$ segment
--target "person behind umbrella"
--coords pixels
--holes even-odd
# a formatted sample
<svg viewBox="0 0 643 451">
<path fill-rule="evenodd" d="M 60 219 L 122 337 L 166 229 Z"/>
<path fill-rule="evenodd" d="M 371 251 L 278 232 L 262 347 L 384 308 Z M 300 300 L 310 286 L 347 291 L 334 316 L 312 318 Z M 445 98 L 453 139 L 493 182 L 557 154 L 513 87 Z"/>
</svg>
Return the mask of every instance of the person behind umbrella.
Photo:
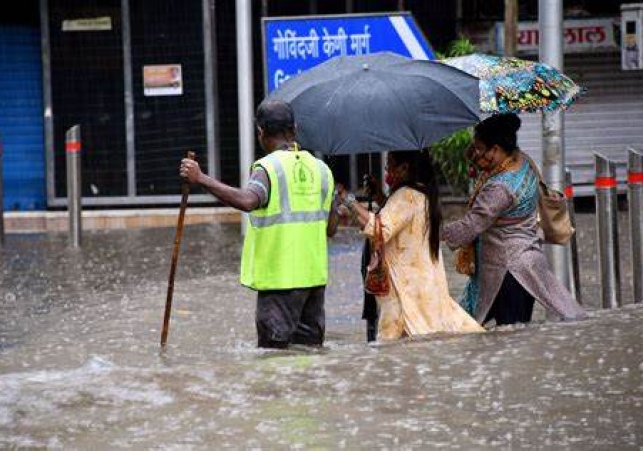
<svg viewBox="0 0 643 451">
<path fill-rule="evenodd" d="M 390 269 L 391 289 L 389 295 L 376 297 L 379 309 L 378 340 L 392 340 L 407 336 L 411 337 L 436 332 L 478 332 L 484 330 L 450 297 L 440 249 L 439 236 L 441 214 L 437 181 L 430 161 L 425 161 L 425 155 L 418 152 L 388 152 L 386 168 L 386 182 L 390 189 L 390 195 L 378 213 L 381 219 L 386 259 Z M 374 234 L 375 215 L 359 204 L 342 186 L 338 186 L 338 193 L 344 205 L 352 211 L 364 233 L 371 238 Z"/>
<path fill-rule="evenodd" d="M 377 337 L 378 312 L 376 296 L 364 289 L 363 297 L 362 319 L 366 321 L 366 332 L 367 342 L 371 342 L 376 341 Z M 368 198 L 368 210 L 373 212 L 373 202 L 379 207 L 384 205 L 386 198 L 379 183 L 376 178 L 369 174 L 364 176 L 363 185 Z M 370 262 L 371 252 L 371 243 L 368 237 L 364 240 L 360 264 L 360 271 L 363 279 L 365 279 L 367 274 L 367 269 Z"/>
<path fill-rule="evenodd" d="M 530 322 L 535 299 L 563 320 L 584 319 L 586 313 L 550 270 L 543 252 L 537 226 L 538 179 L 526 156 L 517 147 L 517 135 L 521 122 L 518 116 L 512 113 L 492 115 L 476 125 L 472 150 L 469 156 L 480 171 L 469 203 L 470 208 L 463 218 L 445 225 L 442 237 L 451 248 L 460 248 L 461 258 L 455 262 L 457 271 L 471 274 L 460 302 L 482 325 L 494 318 L 497 325 Z"/>
<path fill-rule="evenodd" d="M 249 184 L 244 188 L 231 187 L 202 173 L 198 164 L 194 160 L 182 159 L 179 173 L 190 182 L 201 185 L 225 204 L 249 213 L 247 233 L 244 241 L 241 264 L 241 284 L 257 291 L 256 324 L 259 347 L 283 348 L 291 344 L 321 346 L 324 340 L 325 328 L 324 296 L 328 273 L 327 262 L 327 234 L 335 233 L 336 221 L 328 221 L 333 200 L 334 184 L 332 173 L 326 164 L 306 151 L 300 150 L 294 140 L 296 131 L 293 111 L 289 104 L 275 100 L 261 102 L 256 113 L 258 140 L 268 155 L 253 163 Z"/>
</svg>

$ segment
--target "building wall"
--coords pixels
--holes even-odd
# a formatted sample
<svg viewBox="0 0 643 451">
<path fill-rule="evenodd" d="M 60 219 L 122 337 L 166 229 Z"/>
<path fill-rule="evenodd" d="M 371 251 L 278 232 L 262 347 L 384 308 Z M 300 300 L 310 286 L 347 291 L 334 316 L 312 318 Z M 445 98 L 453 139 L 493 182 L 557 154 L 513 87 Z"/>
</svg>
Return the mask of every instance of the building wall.
<svg viewBox="0 0 643 451">
<path fill-rule="evenodd" d="M 178 162 L 188 149 L 199 155 L 199 163 L 206 169 L 208 161 L 206 135 L 203 29 L 202 24 L 202 6 L 200 0 L 178 2 L 170 0 L 160 1 L 131 1 L 132 65 L 136 138 L 136 194 L 141 196 L 175 194 L 178 188 L 177 171 Z M 147 65 L 159 65 L 180 64 L 182 68 L 183 94 L 179 96 L 144 96 L 142 68 Z"/>
<path fill-rule="evenodd" d="M 220 149 L 221 179 L 226 183 L 236 185 L 239 181 L 238 128 L 237 80 L 236 61 L 237 56 L 236 45 L 235 1 L 219 1 L 211 0 L 214 8 L 216 35 L 216 73 L 218 89 L 218 121 L 220 133 L 219 145 Z M 258 10 L 258 1 L 253 2 L 253 9 Z M 253 44 L 258 49 L 259 42 L 256 37 Z"/>
<path fill-rule="evenodd" d="M 66 195 L 65 134 L 72 125 L 80 124 L 82 139 L 82 192 L 89 205 L 120 205 L 126 197 L 135 205 L 136 199 L 157 198 L 160 203 L 175 202 L 181 186 L 176 174 L 177 162 L 186 150 L 195 150 L 203 167 L 211 165 L 206 147 L 207 126 L 205 112 L 203 22 L 201 0 L 174 1 L 170 0 L 130 0 L 131 55 L 133 92 L 134 163 L 128 156 L 124 73 L 125 69 L 121 0 L 47 0 L 48 47 L 51 66 L 50 77 L 53 145 L 49 167 L 45 163 L 43 113 L 47 105 L 43 105 L 42 66 L 39 47 L 33 46 L 31 79 L 38 89 L 23 94 L 9 87 L 15 99 L 30 98 L 33 103 L 30 140 L 36 139 L 29 154 L 38 160 L 28 163 L 31 171 L 40 170 L 36 178 L 39 200 L 15 208 L 45 208 L 47 171 L 51 179 L 49 207 L 63 206 Z M 273 16 L 346 13 L 349 5 L 355 13 L 396 11 L 402 2 L 405 10 L 410 10 L 434 47 L 441 48 L 455 37 L 455 5 L 450 2 L 414 0 L 354 0 L 350 3 L 344 0 L 253 0 L 254 70 L 255 104 L 264 98 L 260 22 L 263 5 L 267 6 L 267 14 Z M 235 1 L 207 0 L 214 17 L 214 57 L 217 113 L 219 166 L 215 168 L 225 182 L 236 185 L 239 181 Z M 183 69 L 184 95 L 172 97 L 151 97 L 143 95 L 142 66 L 154 64 L 181 64 Z M 22 23 L 29 22 L 32 44 L 38 46 L 40 39 L 39 0 L 26 0 L 17 4 L 0 6 L 0 25 L 10 17 Z M 105 16 L 111 19 L 111 30 L 74 32 L 62 31 L 64 20 Z M 345 183 L 348 178 L 348 160 L 339 157 L 330 162 Z M 14 171 L 13 144 L 5 137 L 5 172 Z M 369 171 L 369 165 L 379 167 L 379 154 L 369 160 L 365 155 L 358 160 L 360 174 Z M 194 200 L 212 202 L 211 198 L 204 195 Z M 4 107 L 12 96 L 6 95 L 1 100 Z M 10 58 L 2 58 L 0 66 L 9 64 Z M 13 55 L 27 54 L 23 51 L 13 49 Z M 20 172 L 20 180 L 26 180 L 26 175 Z M 14 67 L 5 72 L 17 72 Z M 21 140 L 28 136 L 21 132 Z"/>
<path fill-rule="evenodd" d="M 121 37 L 120 0 L 104 0 L 100 2 L 88 2 L 84 0 L 52 0 L 48 2 L 49 44 L 51 55 L 51 82 L 54 142 L 53 155 L 54 197 L 66 198 L 67 173 L 66 168 L 65 135 L 67 130 L 77 124 L 81 126 L 82 197 L 113 196 L 123 196 L 127 194 L 127 160 L 125 140 L 125 121 L 122 41 Z M 63 21 L 74 18 L 110 17 L 113 28 L 103 31 L 63 31 Z"/>
<path fill-rule="evenodd" d="M 49 0 L 49 35 L 51 54 L 51 80 L 54 135 L 54 161 L 55 197 L 66 197 L 65 150 L 65 131 L 75 124 L 81 124 L 82 145 L 82 193 L 85 198 L 120 196 L 158 196 L 178 194 L 181 186 L 177 176 L 178 163 L 187 150 L 195 151 L 202 165 L 207 168 L 203 29 L 201 0 L 193 0 L 179 3 L 168 0 L 131 1 L 129 11 L 130 43 L 135 157 L 133 167 L 128 167 L 124 73 L 125 69 L 121 0 L 104 0 L 97 2 L 82 0 Z M 181 65 L 183 87 L 180 95 L 145 95 L 143 68 L 154 65 Z M 108 17 L 112 20 L 111 30 L 64 31 L 61 25 L 66 19 Z M 132 172 L 135 180 L 132 186 L 128 185 Z"/>
<path fill-rule="evenodd" d="M 42 114 L 42 74 L 40 60 L 40 37 L 36 2 L 28 0 L 19 4 L 0 5 L 0 140 L 3 147 L 3 173 L 0 177 L 4 183 L 4 209 L 8 211 L 19 210 L 40 210 L 46 207 L 45 166 Z"/>
</svg>

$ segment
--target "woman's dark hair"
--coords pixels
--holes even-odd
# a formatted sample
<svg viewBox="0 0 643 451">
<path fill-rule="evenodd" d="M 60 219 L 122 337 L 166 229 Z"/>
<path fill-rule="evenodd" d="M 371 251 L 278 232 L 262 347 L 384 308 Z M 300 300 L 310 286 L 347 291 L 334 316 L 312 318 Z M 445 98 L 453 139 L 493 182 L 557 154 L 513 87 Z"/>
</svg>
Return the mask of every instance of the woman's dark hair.
<svg viewBox="0 0 643 451">
<path fill-rule="evenodd" d="M 500 146 L 506 153 L 511 154 L 515 152 L 518 148 L 517 143 L 517 132 L 521 125 L 521 120 L 515 113 L 504 113 L 490 116 L 479 123 L 475 126 L 475 137 L 482 141 L 488 147 L 495 145 Z"/>
<path fill-rule="evenodd" d="M 408 162 L 408 180 L 395 187 L 396 190 L 403 186 L 407 186 L 420 192 L 425 195 L 426 203 L 425 211 L 426 217 L 426 227 L 424 233 L 428 236 L 431 258 L 437 262 L 439 258 L 440 232 L 440 228 L 442 220 L 442 214 L 439 193 L 439 185 L 433 164 L 430 156 L 427 152 L 399 151 L 388 152 L 393 161 L 395 167 Z"/>
<path fill-rule="evenodd" d="M 274 137 L 283 136 L 289 133 L 295 133 L 295 127 L 294 114 L 291 105 L 285 102 L 277 100 L 265 100 L 258 106 L 255 118 L 256 125 L 262 129 L 266 135 Z"/>
</svg>

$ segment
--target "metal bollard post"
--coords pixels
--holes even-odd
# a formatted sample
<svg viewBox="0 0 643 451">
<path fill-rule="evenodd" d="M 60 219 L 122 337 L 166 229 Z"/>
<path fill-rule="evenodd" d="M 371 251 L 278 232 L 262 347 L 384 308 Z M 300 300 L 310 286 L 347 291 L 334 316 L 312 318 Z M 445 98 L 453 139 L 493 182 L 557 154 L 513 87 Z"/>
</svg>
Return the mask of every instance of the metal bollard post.
<svg viewBox="0 0 643 451">
<path fill-rule="evenodd" d="M 569 243 L 570 249 L 570 259 L 572 279 L 571 282 L 572 287 L 571 288 L 576 300 L 581 305 L 582 301 L 580 285 L 580 278 L 578 252 L 577 236 L 577 232 L 572 235 Z M 566 168 L 565 187 L 565 195 L 567 199 L 567 204 L 572 226 L 576 229 L 576 225 L 572 176 L 570 171 Z"/>
<path fill-rule="evenodd" d="M 5 237 L 4 216 L 4 207 L 3 198 L 4 194 L 3 189 L 3 157 L 3 151 L 2 138 L 0 135 L 0 247 L 4 244 Z"/>
<path fill-rule="evenodd" d="M 632 259 L 634 303 L 643 303 L 643 151 L 628 148 L 628 197 L 631 241 Z"/>
<path fill-rule="evenodd" d="M 599 153 L 595 153 L 595 162 L 596 176 L 595 180 L 598 250 L 599 271 L 601 283 L 601 296 L 603 308 L 616 308 L 621 306 L 619 247 L 618 242 L 616 165 L 614 161 L 610 161 Z"/>
<path fill-rule="evenodd" d="M 80 125 L 75 125 L 66 132 L 66 159 L 67 181 L 67 198 L 69 217 L 69 230 L 71 243 L 73 247 L 80 247 L 81 243 L 81 233 L 82 229 L 81 216 L 82 212 L 81 203 L 81 146 Z"/>
</svg>

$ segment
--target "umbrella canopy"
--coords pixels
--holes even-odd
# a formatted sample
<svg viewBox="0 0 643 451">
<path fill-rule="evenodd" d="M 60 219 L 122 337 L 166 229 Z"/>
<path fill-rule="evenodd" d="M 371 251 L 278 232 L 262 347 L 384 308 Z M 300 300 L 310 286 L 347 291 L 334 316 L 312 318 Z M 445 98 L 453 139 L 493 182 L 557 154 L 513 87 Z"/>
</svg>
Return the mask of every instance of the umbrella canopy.
<svg viewBox="0 0 643 451">
<path fill-rule="evenodd" d="M 292 105 L 298 130 L 296 138 L 304 149 L 332 154 L 344 154 L 400 150 L 416 150 L 424 148 L 455 131 L 479 121 L 479 98 L 478 79 L 457 69 L 436 62 L 413 60 L 387 52 L 364 55 L 336 57 L 287 81 L 266 98 L 287 101 Z"/>
<path fill-rule="evenodd" d="M 548 64 L 515 58 L 483 54 L 474 54 L 465 56 L 444 59 L 442 62 L 480 78 L 480 107 L 482 112 L 489 113 L 554 111 L 560 108 L 566 108 L 574 102 L 585 90 L 579 86 L 561 72 Z"/>
</svg>

